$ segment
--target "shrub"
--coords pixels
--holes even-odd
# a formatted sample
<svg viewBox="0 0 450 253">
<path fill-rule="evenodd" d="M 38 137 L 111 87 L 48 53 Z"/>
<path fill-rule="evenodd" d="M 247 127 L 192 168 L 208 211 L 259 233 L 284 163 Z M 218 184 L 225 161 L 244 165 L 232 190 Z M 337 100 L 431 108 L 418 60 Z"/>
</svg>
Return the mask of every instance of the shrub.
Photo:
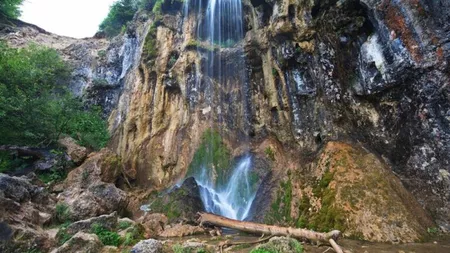
<svg viewBox="0 0 450 253">
<path fill-rule="evenodd" d="M 99 26 L 100 31 L 103 31 L 109 37 L 113 37 L 117 35 L 121 32 L 122 28 L 127 22 L 132 20 L 134 15 L 138 9 L 138 0 L 117 0 L 110 8 L 110 10 L 107 16 Z"/>
<path fill-rule="evenodd" d="M 110 231 L 105 228 L 99 224 L 93 224 L 91 228 L 91 231 L 98 236 L 100 240 L 104 245 L 119 246 L 121 243 L 121 239 L 120 235 L 116 232 Z"/>
<path fill-rule="evenodd" d="M 56 218 L 60 223 L 67 223 L 70 219 L 71 214 L 70 211 L 69 207 L 64 203 L 58 203 L 55 208 Z"/>
<path fill-rule="evenodd" d="M 21 12 L 20 11 L 19 6 L 22 4 L 23 0 L 4 0 L 0 1 L 0 19 L 5 18 L 10 18 L 15 19 L 19 17 Z"/>
<path fill-rule="evenodd" d="M 0 42 L 0 137 L 0 145 L 15 145 L 48 146 L 54 144 L 62 134 L 69 134 L 82 145 L 87 145 L 97 149 L 105 145 L 109 138 L 106 121 L 102 119 L 99 108 L 86 109 L 80 100 L 71 94 L 66 85 L 69 81 L 70 75 L 70 70 L 55 50 L 33 45 L 29 47 L 20 49 L 11 48 Z"/>
<path fill-rule="evenodd" d="M 119 230 L 123 230 L 128 228 L 133 224 L 127 221 L 120 221 L 118 224 L 118 228 Z"/>
</svg>

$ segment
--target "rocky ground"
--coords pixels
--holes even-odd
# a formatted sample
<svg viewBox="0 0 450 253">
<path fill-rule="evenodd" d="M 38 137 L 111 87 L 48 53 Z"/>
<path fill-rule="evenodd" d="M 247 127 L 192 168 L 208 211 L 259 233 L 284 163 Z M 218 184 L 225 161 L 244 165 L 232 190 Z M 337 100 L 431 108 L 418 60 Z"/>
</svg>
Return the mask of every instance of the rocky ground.
<svg viewBox="0 0 450 253">
<path fill-rule="evenodd" d="M 228 252 L 249 252 L 254 249 L 282 250 L 279 252 L 300 252 L 299 247 L 304 248 L 306 252 L 322 252 L 328 249 L 326 245 L 316 246 L 310 242 L 299 242 L 293 239 L 282 237 L 274 237 L 267 241 L 253 244 L 261 238 L 212 227 L 201 227 L 197 222 L 196 214 L 203 210 L 198 187 L 193 177 L 186 179 L 182 185 L 159 193 L 130 188 L 123 173 L 123 167 L 118 156 L 108 149 L 88 154 L 86 149 L 78 145 L 71 138 L 65 138 L 59 142 L 66 147 L 67 157 L 79 164 L 76 168 L 71 169 L 64 181 L 45 184 L 32 172 L 20 177 L 0 174 L 0 236 L 0 249 L 4 252 L 185 252 L 220 252 L 221 244 L 238 243 L 222 248 Z M 388 189 L 397 186 L 396 179 L 377 170 L 380 166 L 375 158 L 366 152 L 341 143 L 330 143 L 317 163 L 317 168 L 311 175 L 321 175 L 330 181 L 320 189 L 311 189 L 311 194 L 319 194 L 331 184 L 338 202 L 350 202 L 341 205 L 350 208 L 332 214 L 335 221 L 339 218 L 346 219 L 344 237 L 354 238 L 355 230 L 364 239 L 375 241 L 391 241 L 426 240 L 431 242 L 424 244 L 396 244 L 370 243 L 345 239 L 340 242 L 347 252 L 443 252 L 450 248 L 449 240 L 444 237 L 439 239 L 437 230 L 423 234 L 420 219 L 407 216 L 401 200 L 411 198 L 404 189 Z M 356 201 L 372 203 L 371 194 L 378 196 L 377 207 L 384 209 L 385 221 L 376 221 L 377 217 L 381 217 L 370 204 L 370 209 L 365 210 L 365 205 L 354 201 L 343 193 L 350 187 L 366 196 L 360 196 Z M 340 181 L 340 173 L 352 174 L 359 183 L 371 188 L 378 187 L 380 191 L 395 191 L 398 196 L 378 194 L 374 191 L 364 193 L 366 188 Z M 358 175 L 372 173 L 377 177 L 368 176 L 358 180 Z M 395 220 L 398 227 L 382 227 L 393 223 L 389 215 Z M 358 161 L 362 162 L 373 167 L 358 167 Z M 291 195 L 296 199 L 299 193 L 294 191 Z M 277 213 L 282 214 L 284 207 L 280 206 Z M 337 228 L 339 223 L 326 223 Z M 307 220 L 316 219 L 313 213 Z M 312 199 L 320 197 L 311 195 Z M 413 214 L 419 217 L 419 212 Z"/>
</svg>

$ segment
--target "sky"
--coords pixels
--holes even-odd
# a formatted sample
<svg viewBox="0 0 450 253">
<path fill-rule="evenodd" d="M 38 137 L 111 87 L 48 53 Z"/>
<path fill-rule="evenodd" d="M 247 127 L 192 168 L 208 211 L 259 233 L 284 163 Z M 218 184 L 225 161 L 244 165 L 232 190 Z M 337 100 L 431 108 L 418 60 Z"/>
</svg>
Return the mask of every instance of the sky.
<svg viewBox="0 0 450 253">
<path fill-rule="evenodd" d="M 110 7 L 115 0 L 25 0 L 21 8 L 22 12 L 20 19 L 24 21 L 38 26 L 49 32 L 70 37 L 79 38 L 92 37 L 97 31 L 99 25 L 107 15 Z"/>
</svg>

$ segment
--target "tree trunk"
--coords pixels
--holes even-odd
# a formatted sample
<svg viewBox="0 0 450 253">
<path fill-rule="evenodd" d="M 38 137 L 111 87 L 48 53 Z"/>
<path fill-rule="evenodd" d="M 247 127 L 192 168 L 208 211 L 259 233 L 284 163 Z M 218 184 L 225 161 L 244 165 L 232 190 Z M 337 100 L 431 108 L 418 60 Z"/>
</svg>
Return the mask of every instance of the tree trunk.
<svg viewBox="0 0 450 253">
<path fill-rule="evenodd" d="M 219 226 L 231 228 L 242 231 L 251 233 L 255 233 L 269 235 L 273 235 L 290 236 L 296 238 L 304 238 L 315 241 L 325 242 L 329 242 L 329 239 L 337 240 L 342 232 L 336 230 L 326 233 L 322 233 L 304 229 L 293 228 L 289 227 L 283 227 L 256 223 L 243 221 L 239 221 L 208 213 L 199 213 L 200 216 L 199 221 L 202 224 L 211 224 Z"/>
<path fill-rule="evenodd" d="M 210 224 L 223 227 L 226 227 L 246 232 L 253 233 L 269 235 L 289 236 L 294 238 L 305 239 L 322 242 L 329 243 L 334 248 L 336 252 L 341 253 L 342 249 L 337 244 L 335 241 L 340 237 L 341 233 L 340 231 L 336 230 L 326 233 L 322 233 L 304 229 L 293 228 L 289 227 L 283 227 L 256 223 L 243 221 L 239 221 L 208 213 L 199 213 L 200 216 L 199 221 L 201 225 L 206 224 Z"/>
</svg>

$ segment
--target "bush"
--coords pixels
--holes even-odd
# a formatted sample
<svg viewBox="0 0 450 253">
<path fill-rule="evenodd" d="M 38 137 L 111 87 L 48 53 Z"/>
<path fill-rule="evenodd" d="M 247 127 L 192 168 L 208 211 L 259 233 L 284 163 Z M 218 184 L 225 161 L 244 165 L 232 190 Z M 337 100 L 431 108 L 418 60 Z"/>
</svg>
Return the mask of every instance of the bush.
<svg viewBox="0 0 450 253">
<path fill-rule="evenodd" d="M 71 216 L 69 207 L 66 204 L 62 203 L 58 203 L 55 208 L 56 218 L 60 223 L 65 223 L 69 221 Z"/>
<path fill-rule="evenodd" d="M 75 98 L 68 90 L 66 85 L 69 81 L 70 75 L 70 70 L 55 50 L 40 47 L 33 45 L 29 47 L 20 49 L 10 48 L 4 43 L 0 42 L 0 137 L 0 145 L 13 145 L 48 146 L 56 143 L 62 134 L 68 134 L 78 141 L 82 145 L 86 145 L 98 149 L 105 145 L 109 138 L 106 122 L 102 119 L 99 107 L 87 110 L 79 99 Z"/>
<path fill-rule="evenodd" d="M 20 11 L 19 6 L 22 4 L 23 0 L 4 0 L 0 1 L 0 19 L 5 18 L 17 19 L 20 15 Z"/>
<path fill-rule="evenodd" d="M 121 32 L 123 26 L 128 22 L 132 20 L 134 15 L 138 9 L 138 4 L 139 4 L 138 0 L 118 0 L 111 6 L 108 15 L 99 26 L 100 31 L 103 31 L 109 37 L 113 37 L 117 35 Z"/>
</svg>

